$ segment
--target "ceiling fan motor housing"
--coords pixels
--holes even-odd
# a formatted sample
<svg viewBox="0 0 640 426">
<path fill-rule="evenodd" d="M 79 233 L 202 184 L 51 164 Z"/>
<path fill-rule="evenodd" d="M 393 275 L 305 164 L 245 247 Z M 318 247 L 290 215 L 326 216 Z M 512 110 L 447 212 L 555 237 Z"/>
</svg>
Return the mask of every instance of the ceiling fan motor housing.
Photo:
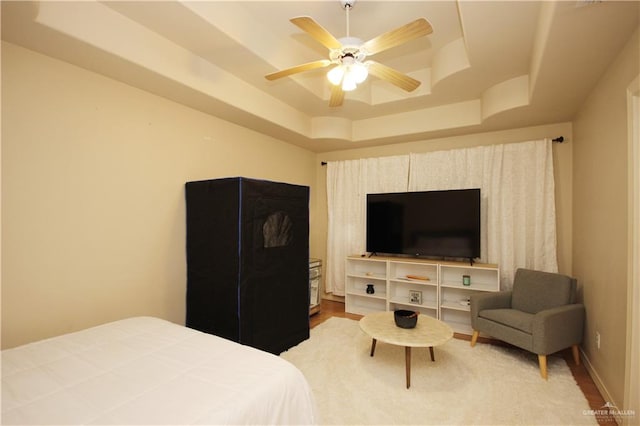
<svg viewBox="0 0 640 426">
<path fill-rule="evenodd" d="M 363 43 L 361 39 L 354 37 L 344 37 L 339 39 L 339 40 L 342 45 L 339 49 L 332 49 L 330 52 L 330 59 L 334 62 L 340 62 L 340 60 L 346 56 L 350 56 L 354 58 L 359 61 L 363 61 L 367 55 L 365 51 L 361 47 Z"/>
</svg>

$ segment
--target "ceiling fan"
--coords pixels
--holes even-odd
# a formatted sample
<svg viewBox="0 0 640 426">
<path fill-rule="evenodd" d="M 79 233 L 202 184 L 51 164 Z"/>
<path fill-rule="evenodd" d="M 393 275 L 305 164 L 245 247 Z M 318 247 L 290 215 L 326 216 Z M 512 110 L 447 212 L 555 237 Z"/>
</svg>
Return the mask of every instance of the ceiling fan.
<svg viewBox="0 0 640 426">
<path fill-rule="evenodd" d="M 392 68 L 372 60 L 364 60 L 368 57 L 415 39 L 432 33 L 432 27 L 426 19 L 420 18 L 405 25 L 380 35 L 366 42 L 349 35 L 349 11 L 353 6 L 356 0 L 340 0 L 341 5 L 346 10 L 347 32 L 346 37 L 338 39 L 311 18 L 307 16 L 292 18 L 291 22 L 307 33 L 317 41 L 329 49 L 329 59 L 323 59 L 303 64 L 265 75 L 267 80 L 273 80 L 299 73 L 335 65 L 326 75 L 332 85 L 329 106 L 334 107 L 342 105 L 345 92 L 353 90 L 371 74 L 379 78 L 387 81 L 408 92 L 415 90 L 421 83 L 417 80 Z"/>
</svg>

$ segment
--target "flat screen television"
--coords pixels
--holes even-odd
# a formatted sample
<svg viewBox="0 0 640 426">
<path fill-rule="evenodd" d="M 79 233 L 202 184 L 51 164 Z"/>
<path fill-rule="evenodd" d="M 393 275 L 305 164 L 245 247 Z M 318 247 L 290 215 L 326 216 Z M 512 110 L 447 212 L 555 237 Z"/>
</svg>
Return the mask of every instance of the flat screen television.
<svg viewBox="0 0 640 426">
<path fill-rule="evenodd" d="M 366 252 L 380 254 L 405 255 L 432 258 L 462 258 L 472 260 L 480 257 L 480 230 L 481 224 L 480 189 L 468 189 L 394 193 L 367 194 Z"/>
</svg>

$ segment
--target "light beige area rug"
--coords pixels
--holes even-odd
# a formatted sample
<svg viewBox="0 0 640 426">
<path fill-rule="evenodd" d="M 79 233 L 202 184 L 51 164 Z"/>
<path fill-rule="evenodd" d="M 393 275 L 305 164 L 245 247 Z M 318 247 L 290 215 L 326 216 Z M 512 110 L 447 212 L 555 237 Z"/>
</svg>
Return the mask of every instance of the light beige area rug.
<svg viewBox="0 0 640 426">
<path fill-rule="evenodd" d="M 411 387 L 406 390 L 404 348 L 379 342 L 374 357 L 370 357 L 371 339 L 361 331 L 357 321 L 333 317 L 313 329 L 310 339 L 280 355 L 295 365 L 305 374 L 315 395 L 320 423 L 340 425 L 353 424 L 510 425 L 593 425 L 597 424 L 584 397 L 563 358 L 554 356 L 548 358 L 549 380 L 545 381 L 540 377 L 536 355 L 517 350 L 479 343 L 472 349 L 467 341 L 454 339 L 435 349 L 435 362 L 431 362 L 427 348 L 413 348 L 412 353 Z"/>
</svg>

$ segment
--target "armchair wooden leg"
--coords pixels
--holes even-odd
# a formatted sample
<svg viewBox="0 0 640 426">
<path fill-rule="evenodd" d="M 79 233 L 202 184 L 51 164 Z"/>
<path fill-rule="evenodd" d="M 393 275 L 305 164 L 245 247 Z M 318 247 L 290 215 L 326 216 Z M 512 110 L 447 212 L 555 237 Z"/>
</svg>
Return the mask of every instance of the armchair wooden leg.
<svg viewBox="0 0 640 426">
<path fill-rule="evenodd" d="M 547 362 L 546 355 L 538 355 L 540 372 L 542 378 L 546 380 L 547 380 L 548 376 L 547 371 Z"/>
<path fill-rule="evenodd" d="M 474 347 L 477 341 L 477 340 L 479 333 L 478 331 L 474 330 L 472 336 L 470 345 L 472 346 L 470 347 Z"/>
<path fill-rule="evenodd" d="M 580 365 L 580 360 L 579 349 L 578 345 L 572 345 L 572 352 L 575 364 L 578 365 Z"/>
</svg>

